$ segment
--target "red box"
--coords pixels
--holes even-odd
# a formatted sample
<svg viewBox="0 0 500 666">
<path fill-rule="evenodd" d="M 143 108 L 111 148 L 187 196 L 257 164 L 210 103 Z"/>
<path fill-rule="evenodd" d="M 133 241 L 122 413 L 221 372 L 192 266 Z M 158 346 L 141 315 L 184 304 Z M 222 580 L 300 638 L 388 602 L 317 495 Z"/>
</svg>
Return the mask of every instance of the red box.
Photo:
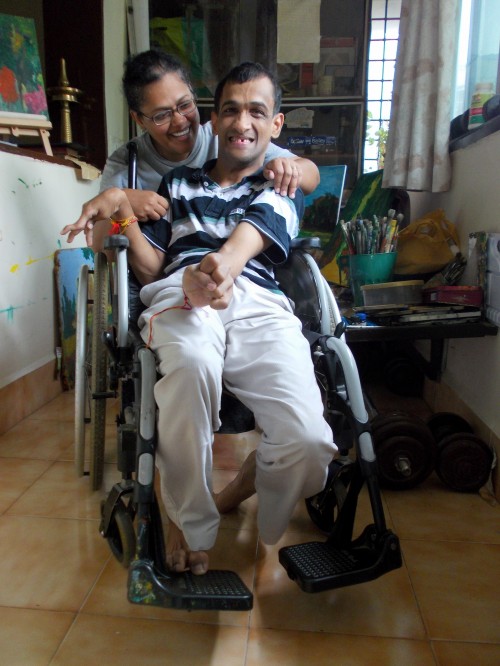
<svg viewBox="0 0 500 666">
<path fill-rule="evenodd" d="M 423 303 L 432 303 L 455 304 L 481 306 L 483 299 L 483 291 L 481 287 L 475 286 L 441 286 L 423 290 Z"/>
</svg>

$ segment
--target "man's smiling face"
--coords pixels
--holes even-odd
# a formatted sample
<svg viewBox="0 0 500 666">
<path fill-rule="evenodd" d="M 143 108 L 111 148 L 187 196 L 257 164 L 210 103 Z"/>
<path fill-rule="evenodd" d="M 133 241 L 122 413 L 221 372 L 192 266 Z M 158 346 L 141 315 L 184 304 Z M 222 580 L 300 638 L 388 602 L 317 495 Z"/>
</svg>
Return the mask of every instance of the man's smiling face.
<svg viewBox="0 0 500 666">
<path fill-rule="evenodd" d="M 229 82 L 225 85 L 221 96 L 218 113 L 214 112 L 212 116 L 213 129 L 219 140 L 218 159 L 231 168 L 243 168 L 248 175 L 262 167 L 266 150 L 271 139 L 279 136 L 284 120 L 283 114 L 274 112 L 274 92 L 272 82 L 265 76 L 261 76 L 244 83 L 235 83 Z"/>
</svg>

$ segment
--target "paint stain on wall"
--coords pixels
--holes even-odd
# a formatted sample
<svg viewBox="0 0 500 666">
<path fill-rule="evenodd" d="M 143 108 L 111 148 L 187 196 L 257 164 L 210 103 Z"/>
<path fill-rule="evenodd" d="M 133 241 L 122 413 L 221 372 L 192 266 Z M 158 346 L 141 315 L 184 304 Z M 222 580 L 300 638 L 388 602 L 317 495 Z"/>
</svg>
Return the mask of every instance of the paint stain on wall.
<svg viewBox="0 0 500 666">
<path fill-rule="evenodd" d="M 43 181 L 40 177 L 32 183 L 31 186 L 23 179 L 19 177 L 18 176 L 17 181 L 24 185 L 25 189 L 35 188 L 40 186 L 43 185 Z M 16 190 L 12 189 L 11 190 L 12 194 L 17 194 Z"/>
<path fill-rule="evenodd" d="M 0 314 L 6 314 L 7 316 L 7 321 L 8 321 L 12 322 L 14 317 L 14 310 L 18 309 L 22 306 L 16 306 L 18 307 L 12 306 L 8 306 L 10 307 L 0 310 Z"/>
<path fill-rule="evenodd" d="M 26 266 L 30 266 L 41 261 L 47 260 L 51 260 L 52 261 L 54 257 L 54 253 L 51 253 L 51 254 L 44 257 L 34 259 L 30 256 L 28 260 L 23 264 Z M 10 267 L 10 271 L 11 273 L 15 273 L 20 270 L 21 270 L 21 268 L 20 264 L 15 264 Z"/>
</svg>

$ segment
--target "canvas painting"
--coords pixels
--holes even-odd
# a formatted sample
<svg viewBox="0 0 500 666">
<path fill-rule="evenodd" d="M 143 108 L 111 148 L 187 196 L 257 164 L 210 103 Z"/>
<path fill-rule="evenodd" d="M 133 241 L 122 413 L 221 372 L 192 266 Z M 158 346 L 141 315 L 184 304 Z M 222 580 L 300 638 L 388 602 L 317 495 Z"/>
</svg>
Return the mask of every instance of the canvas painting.
<svg viewBox="0 0 500 666">
<path fill-rule="evenodd" d="M 305 209 L 301 227 L 301 234 L 319 236 L 324 242 L 328 241 L 338 222 L 344 187 L 346 169 L 346 165 L 336 165 L 334 166 L 319 166 L 320 183 L 314 192 L 306 196 L 304 201 Z"/>
<path fill-rule="evenodd" d="M 4 14 L 0 14 L 0 112 L 42 115 L 48 119 L 48 110 L 37 40 L 34 19 Z"/>
</svg>

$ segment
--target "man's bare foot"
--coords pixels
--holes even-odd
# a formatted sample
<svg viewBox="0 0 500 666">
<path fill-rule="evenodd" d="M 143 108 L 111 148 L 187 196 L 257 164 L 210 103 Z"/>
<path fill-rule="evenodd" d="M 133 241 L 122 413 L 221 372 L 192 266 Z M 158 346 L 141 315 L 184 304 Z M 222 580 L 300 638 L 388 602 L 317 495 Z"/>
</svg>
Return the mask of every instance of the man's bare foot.
<svg viewBox="0 0 500 666">
<path fill-rule="evenodd" d="M 183 534 L 179 527 L 169 520 L 166 548 L 166 553 L 167 565 L 172 571 L 181 572 L 189 570 L 196 575 L 204 575 L 208 570 L 208 565 L 209 561 L 208 554 L 204 551 L 191 551 L 188 546 Z"/>
<path fill-rule="evenodd" d="M 214 494 L 214 501 L 220 513 L 225 513 L 231 510 L 255 493 L 256 452 L 252 451 L 247 457 L 234 480 L 232 481 L 219 493 Z"/>
</svg>

